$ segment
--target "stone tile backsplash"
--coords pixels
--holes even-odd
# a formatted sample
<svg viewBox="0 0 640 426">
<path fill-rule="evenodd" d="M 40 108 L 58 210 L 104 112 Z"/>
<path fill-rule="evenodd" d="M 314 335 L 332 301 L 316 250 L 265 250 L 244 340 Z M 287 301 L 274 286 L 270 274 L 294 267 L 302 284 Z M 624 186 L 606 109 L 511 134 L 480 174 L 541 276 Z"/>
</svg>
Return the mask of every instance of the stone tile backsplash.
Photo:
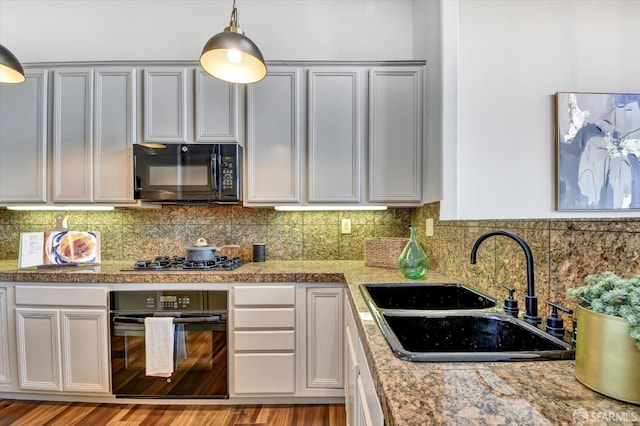
<svg viewBox="0 0 640 426">
<path fill-rule="evenodd" d="M 485 241 L 479 249 L 476 265 L 470 265 L 471 246 L 482 233 L 497 229 L 509 230 L 521 236 L 531 247 L 534 257 L 534 270 L 540 315 L 548 315 L 547 302 L 551 300 L 573 307 L 576 303 L 565 295 L 567 288 L 582 285 L 585 275 L 610 270 L 622 276 L 640 275 L 640 219 L 616 219 L 439 221 L 439 203 L 432 203 L 419 208 L 393 209 L 386 211 L 298 212 L 278 212 L 272 209 L 244 208 L 240 206 L 164 206 L 160 209 L 128 209 L 109 212 L 65 212 L 69 229 L 101 231 L 102 240 L 102 259 L 107 260 L 123 260 L 148 259 L 161 254 L 180 255 L 201 236 L 214 245 L 239 244 L 241 249 L 231 249 L 228 254 L 241 256 L 244 261 L 251 261 L 253 243 L 267 243 L 267 260 L 364 260 L 364 239 L 371 237 L 409 237 L 408 226 L 413 223 L 418 227 L 418 239 L 430 258 L 432 269 L 482 290 L 501 301 L 508 294 L 501 285 L 508 284 L 516 288 L 516 295 L 523 309 L 526 290 L 526 264 L 522 249 L 512 240 L 502 237 L 494 237 Z M 17 259 L 20 232 L 43 231 L 54 227 L 56 212 L 19 212 L 0 209 L 0 259 Z M 425 237 L 425 218 L 435 218 L 435 237 Z M 341 218 L 351 218 L 353 233 L 343 235 L 340 231 Z"/>
<path fill-rule="evenodd" d="M 640 274 L 640 219 L 635 218 L 603 219 L 523 220 L 439 221 L 439 203 L 432 203 L 415 210 L 411 220 L 418 226 L 419 241 L 430 258 L 432 269 L 477 288 L 496 298 L 501 306 L 507 292 L 501 285 L 508 284 L 515 288 L 520 308 L 524 309 L 524 297 L 526 293 L 526 263 L 523 251 L 517 243 L 505 237 L 492 237 L 484 241 L 478 250 L 476 265 L 470 265 L 470 255 L 473 244 L 480 235 L 491 230 L 502 229 L 518 234 L 529 244 L 534 257 L 534 272 L 539 313 L 543 318 L 551 313 L 546 303 L 553 300 L 575 310 L 577 302 L 566 295 L 566 289 L 583 285 L 587 275 L 609 270 L 626 277 Z M 425 237 L 425 218 L 435 218 L 435 237 Z"/>
<path fill-rule="evenodd" d="M 253 243 L 267 243 L 267 260 L 358 260 L 364 258 L 364 239 L 371 237 L 408 237 L 413 209 L 394 209 L 386 211 L 280 212 L 271 209 L 244 208 L 240 206 L 167 206 L 156 209 L 130 209 L 105 212 L 55 212 L 25 212 L 0 209 L 0 259 L 17 259 L 20 232 L 44 231 L 54 227 L 56 214 L 65 213 L 68 229 L 100 231 L 103 260 L 125 260 L 150 259 L 158 255 L 184 255 L 186 247 L 194 244 L 198 238 L 203 237 L 211 244 L 218 246 L 229 244 L 241 245 L 239 249 L 228 249 L 227 255 L 238 255 L 245 261 L 251 261 Z M 342 218 L 350 218 L 352 222 L 352 234 L 340 234 L 340 223 Z"/>
</svg>

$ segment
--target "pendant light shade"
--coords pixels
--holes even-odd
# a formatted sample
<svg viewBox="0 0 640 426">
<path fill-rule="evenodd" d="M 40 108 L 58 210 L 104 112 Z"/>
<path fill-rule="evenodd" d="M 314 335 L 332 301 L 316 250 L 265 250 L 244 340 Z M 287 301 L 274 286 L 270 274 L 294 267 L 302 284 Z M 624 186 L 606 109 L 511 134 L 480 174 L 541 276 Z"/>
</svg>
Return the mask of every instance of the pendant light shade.
<svg viewBox="0 0 640 426">
<path fill-rule="evenodd" d="M 238 26 L 237 13 L 234 0 L 234 3 L 229 26 L 225 28 L 223 32 L 217 34 L 208 40 L 203 49 L 200 59 L 200 63 L 204 70 L 215 77 L 233 83 L 252 83 L 262 80 L 266 75 L 267 69 L 262 54 L 259 49 L 244 33 Z"/>
<path fill-rule="evenodd" d="M 0 83 L 21 83 L 26 80 L 22 66 L 13 53 L 0 44 Z"/>
</svg>

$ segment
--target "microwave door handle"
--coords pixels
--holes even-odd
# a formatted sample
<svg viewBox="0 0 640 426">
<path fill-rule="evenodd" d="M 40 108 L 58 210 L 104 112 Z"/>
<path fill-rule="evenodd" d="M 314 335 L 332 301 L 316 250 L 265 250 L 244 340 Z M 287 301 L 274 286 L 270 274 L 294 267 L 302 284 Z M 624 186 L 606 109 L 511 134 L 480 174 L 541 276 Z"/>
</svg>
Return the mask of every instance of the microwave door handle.
<svg viewBox="0 0 640 426">
<path fill-rule="evenodd" d="M 211 155 L 211 159 L 212 189 L 216 194 L 218 193 L 220 186 L 220 181 L 219 183 L 220 178 L 220 174 L 218 166 L 218 155 L 214 153 L 214 154 Z"/>
</svg>

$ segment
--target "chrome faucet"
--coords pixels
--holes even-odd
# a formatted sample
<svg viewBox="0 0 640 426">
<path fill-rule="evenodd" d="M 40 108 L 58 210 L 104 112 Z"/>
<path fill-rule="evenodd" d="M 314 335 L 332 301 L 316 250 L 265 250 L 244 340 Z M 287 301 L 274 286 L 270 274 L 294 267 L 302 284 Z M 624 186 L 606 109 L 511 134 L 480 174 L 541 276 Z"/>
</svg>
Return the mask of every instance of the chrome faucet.
<svg viewBox="0 0 640 426">
<path fill-rule="evenodd" d="M 539 324 L 543 321 L 538 315 L 537 297 L 535 296 L 534 275 L 534 267 L 533 256 L 531 250 L 525 241 L 519 236 L 510 232 L 502 230 L 498 230 L 485 233 L 478 238 L 472 247 L 470 260 L 471 264 L 476 264 L 476 253 L 481 243 L 486 239 L 492 236 L 506 236 L 517 242 L 523 250 L 526 258 L 527 270 L 527 294 L 525 298 L 526 313 L 523 318 L 529 323 L 535 325 Z"/>
</svg>

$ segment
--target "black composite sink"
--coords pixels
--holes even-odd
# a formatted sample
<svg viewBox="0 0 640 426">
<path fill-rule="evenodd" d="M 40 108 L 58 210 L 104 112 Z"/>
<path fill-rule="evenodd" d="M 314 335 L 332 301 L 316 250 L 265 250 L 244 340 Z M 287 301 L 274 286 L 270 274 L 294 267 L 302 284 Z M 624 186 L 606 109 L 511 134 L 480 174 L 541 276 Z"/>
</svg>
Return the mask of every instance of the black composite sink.
<svg viewBox="0 0 640 426">
<path fill-rule="evenodd" d="M 570 345 L 521 320 L 503 315 L 481 312 L 459 312 L 443 315 L 411 315 L 407 313 L 389 311 L 382 313 L 376 312 L 375 316 L 393 351 L 399 358 L 412 361 L 517 361 L 559 359 L 574 359 L 574 353 Z"/>
<path fill-rule="evenodd" d="M 410 284 L 386 283 L 384 284 L 361 284 L 361 291 L 369 304 L 373 303 L 375 309 L 429 310 L 486 309 L 496 307 L 495 299 L 460 284 L 448 284 L 432 283 Z"/>
</svg>

